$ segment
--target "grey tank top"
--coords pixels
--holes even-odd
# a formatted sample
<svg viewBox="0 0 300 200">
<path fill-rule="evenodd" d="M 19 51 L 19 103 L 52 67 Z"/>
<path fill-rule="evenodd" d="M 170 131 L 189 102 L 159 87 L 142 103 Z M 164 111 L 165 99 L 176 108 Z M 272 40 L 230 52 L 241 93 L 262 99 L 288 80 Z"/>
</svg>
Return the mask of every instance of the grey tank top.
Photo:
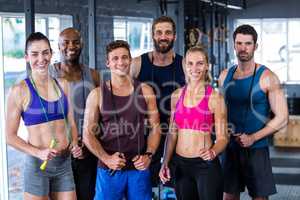
<svg viewBox="0 0 300 200">
<path fill-rule="evenodd" d="M 86 67 L 84 67 L 82 73 L 81 80 L 77 81 L 73 81 L 69 82 L 70 86 L 71 102 L 73 109 L 74 115 L 74 119 L 78 130 L 79 136 L 81 136 L 83 131 L 84 112 L 86 100 L 89 94 L 95 87 L 95 86 L 91 73 L 90 68 Z M 49 68 L 49 72 L 52 77 L 57 78 L 61 78 L 62 76 L 62 72 L 58 69 L 53 66 L 55 65 L 50 65 Z"/>
</svg>

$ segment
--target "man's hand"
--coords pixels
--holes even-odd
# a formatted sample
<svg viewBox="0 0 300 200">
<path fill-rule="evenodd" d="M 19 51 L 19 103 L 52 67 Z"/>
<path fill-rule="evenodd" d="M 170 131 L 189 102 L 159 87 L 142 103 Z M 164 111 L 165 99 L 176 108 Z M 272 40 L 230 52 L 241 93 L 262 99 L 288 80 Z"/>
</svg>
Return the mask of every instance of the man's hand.
<svg viewBox="0 0 300 200">
<path fill-rule="evenodd" d="M 121 170 L 126 164 L 126 160 L 124 154 L 120 153 L 121 152 L 117 152 L 112 155 L 110 155 L 106 158 L 103 161 L 107 167 L 113 170 Z"/>
<path fill-rule="evenodd" d="M 132 160 L 134 165 L 136 169 L 141 170 L 146 170 L 149 166 L 151 162 L 151 159 L 149 155 L 139 155 L 135 156 Z"/>
<path fill-rule="evenodd" d="M 77 144 L 73 146 L 72 145 L 71 152 L 74 158 L 82 159 L 84 158 L 80 156 L 82 156 L 82 148 Z"/>
<path fill-rule="evenodd" d="M 255 138 L 253 134 L 248 134 L 242 133 L 244 134 L 239 134 L 241 135 L 237 136 L 236 140 L 240 145 L 242 147 L 249 147 L 255 142 Z"/>
</svg>

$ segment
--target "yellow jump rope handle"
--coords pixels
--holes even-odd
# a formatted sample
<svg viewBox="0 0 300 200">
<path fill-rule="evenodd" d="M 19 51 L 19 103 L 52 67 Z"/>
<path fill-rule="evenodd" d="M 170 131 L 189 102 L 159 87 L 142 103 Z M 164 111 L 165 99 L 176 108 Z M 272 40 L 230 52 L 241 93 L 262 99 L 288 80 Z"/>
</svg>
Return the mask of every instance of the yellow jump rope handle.
<svg viewBox="0 0 300 200">
<path fill-rule="evenodd" d="M 41 165 L 40 168 L 40 170 L 44 171 L 46 168 L 48 161 L 49 160 L 45 160 Z M 55 139 L 51 139 L 51 140 L 49 148 L 53 148 L 56 144 L 56 140 Z"/>
</svg>

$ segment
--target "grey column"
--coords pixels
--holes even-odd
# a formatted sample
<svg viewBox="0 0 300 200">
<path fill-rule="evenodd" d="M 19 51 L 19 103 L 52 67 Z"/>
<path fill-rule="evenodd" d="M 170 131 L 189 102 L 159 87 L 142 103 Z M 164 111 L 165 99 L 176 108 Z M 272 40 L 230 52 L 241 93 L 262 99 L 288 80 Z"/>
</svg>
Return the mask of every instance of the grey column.
<svg viewBox="0 0 300 200">
<path fill-rule="evenodd" d="M 26 38 L 33 32 L 35 31 L 34 20 L 35 11 L 34 10 L 34 0 L 24 0 L 24 4 L 25 22 L 25 30 Z M 27 74 L 30 74 L 31 70 L 29 65 L 27 64 L 26 68 Z"/>
<path fill-rule="evenodd" d="M 98 68 L 96 66 L 97 57 L 96 56 L 96 36 L 95 38 L 96 32 L 95 14 L 96 8 L 95 10 L 95 5 L 96 1 L 94 0 L 89 0 L 88 3 L 88 9 L 89 15 L 88 22 L 88 26 L 89 34 L 88 32 L 89 48 L 89 67 L 94 69 Z"/>
</svg>

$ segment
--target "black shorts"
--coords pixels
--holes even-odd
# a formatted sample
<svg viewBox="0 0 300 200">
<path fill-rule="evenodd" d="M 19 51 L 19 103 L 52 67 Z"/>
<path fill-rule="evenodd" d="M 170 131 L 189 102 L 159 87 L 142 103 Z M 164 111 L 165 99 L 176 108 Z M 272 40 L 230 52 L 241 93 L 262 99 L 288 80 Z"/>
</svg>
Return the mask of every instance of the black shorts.
<svg viewBox="0 0 300 200">
<path fill-rule="evenodd" d="M 76 189 L 77 200 L 91 200 L 94 198 L 96 182 L 97 168 L 97 163 L 98 159 L 93 155 L 89 152 L 85 153 L 87 154 L 85 158 L 83 159 L 72 159 L 72 167 L 73 173 Z"/>
<path fill-rule="evenodd" d="M 218 158 L 217 158 L 212 161 L 205 161 L 200 158 L 186 158 L 175 154 L 173 159 L 175 166 L 174 174 L 172 178 L 175 179 L 175 189 L 176 195 L 178 200 L 223 200 L 223 179 L 222 170 Z"/>
<path fill-rule="evenodd" d="M 276 193 L 276 189 L 269 155 L 269 150 L 267 146 L 262 148 L 227 148 L 224 153 L 223 157 L 224 183 L 224 192 L 231 194 L 238 194 L 241 192 L 245 191 L 245 185 L 248 189 L 250 197 L 268 197 L 268 196 Z"/>
</svg>

